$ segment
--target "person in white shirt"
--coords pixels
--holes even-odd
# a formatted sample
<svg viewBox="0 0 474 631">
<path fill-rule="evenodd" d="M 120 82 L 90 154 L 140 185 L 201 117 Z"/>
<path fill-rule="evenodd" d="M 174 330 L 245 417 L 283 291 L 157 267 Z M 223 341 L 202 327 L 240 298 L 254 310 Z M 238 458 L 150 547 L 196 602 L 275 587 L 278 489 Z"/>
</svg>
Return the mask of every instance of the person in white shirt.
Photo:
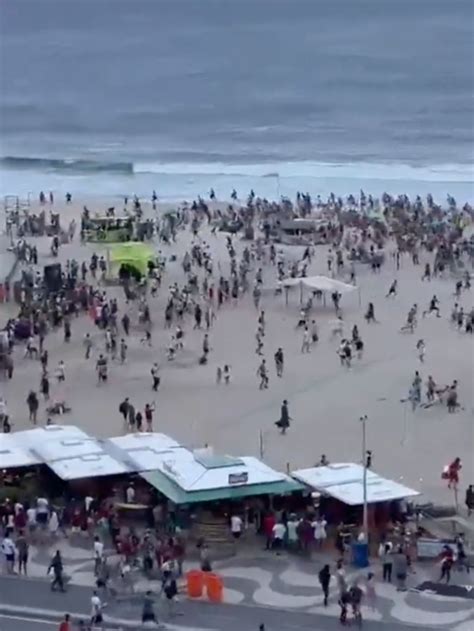
<svg viewBox="0 0 474 631">
<path fill-rule="evenodd" d="M 240 516 L 236 515 L 232 515 L 231 518 L 231 532 L 234 539 L 239 539 L 241 535 L 242 532 L 243 522 Z"/>
<path fill-rule="evenodd" d="M 6 568 L 8 574 L 14 574 L 14 566 L 16 547 L 12 539 L 8 535 L 4 537 L 1 545 L 1 549 L 3 554 L 5 558 Z"/>
<path fill-rule="evenodd" d="M 65 364 L 63 360 L 60 360 L 57 367 L 55 372 L 58 383 L 65 381 Z"/>
<path fill-rule="evenodd" d="M 35 530 L 37 525 L 36 516 L 36 509 L 33 507 L 29 507 L 26 512 L 27 520 L 27 524 L 30 534 Z"/>
<path fill-rule="evenodd" d="M 52 537 L 56 537 L 59 526 L 59 520 L 57 512 L 53 510 L 51 513 L 48 525 L 49 530 L 52 536 Z"/>
<path fill-rule="evenodd" d="M 310 340 L 310 336 L 309 331 L 307 326 L 305 325 L 303 336 L 301 351 L 303 353 L 308 353 L 311 351 Z"/>
<path fill-rule="evenodd" d="M 86 513 L 89 513 L 90 507 L 92 503 L 94 498 L 91 496 L 86 496 L 84 499 L 85 509 Z"/>
<path fill-rule="evenodd" d="M 103 623 L 102 606 L 103 608 L 102 602 L 96 591 L 94 591 L 91 600 L 91 625 L 95 625 Z"/>
<path fill-rule="evenodd" d="M 284 540 L 287 530 L 286 526 L 282 522 L 278 522 L 274 524 L 272 529 L 273 539 L 272 544 L 272 548 L 278 551 L 282 548 L 284 544 Z"/>
<path fill-rule="evenodd" d="M 100 540 L 97 535 L 94 540 L 93 551 L 94 549 L 94 573 L 97 577 L 100 567 L 103 560 L 104 552 L 104 544 Z"/>
<path fill-rule="evenodd" d="M 49 503 L 46 498 L 38 497 L 36 504 L 36 520 L 38 524 L 44 528 L 46 527 L 48 521 L 49 511 Z"/>
<path fill-rule="evenodd" d="M 6 400 L 2 397 L 0 397 L 0 421 L 1 421 L 5 420 L 3 419 L 8 416 L 7 405 L 7 404 Z"/>
<path fill-rule="evenodd" d="M 323 544 L 327 537 L 326 527 L 328 522 L 323 518 L 325 517 L 320 517 L 313 522 L 312 526 L 314 530 L 314 535 L 315 543 L 317 548 L 322 548 Z"/>
<path fill-rule="evenodd" d="M 133 504 L 135 501 L 135 491 L 134 487 L 132 483 L 130 483 L 126 490 L 126 502 L 129 504 Z"/>
<path fill-rule="evenodd" d="M 295 514 L 291 514 L 287 522 L 287 526 L 288 544 L 290 548 L 294 549 L 298 548 L 298 542 L 299 538 L 298 535 L 298 527 L 300 522 Z"/>
</svg>

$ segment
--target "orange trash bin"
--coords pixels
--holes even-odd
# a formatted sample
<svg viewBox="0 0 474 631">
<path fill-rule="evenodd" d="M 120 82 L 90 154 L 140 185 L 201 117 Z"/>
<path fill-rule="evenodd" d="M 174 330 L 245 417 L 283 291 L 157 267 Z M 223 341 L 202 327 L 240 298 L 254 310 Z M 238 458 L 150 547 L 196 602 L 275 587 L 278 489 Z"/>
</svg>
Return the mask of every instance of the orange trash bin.
<svg viewBox="0 0 474 631">
<path fill-rule="evenodd" d="M 216 574 L 212 573 L 205 573 L 205 579 L 207 594 L 210 601 L 215 602 L 222 602 L 223 598 L 223 581 L 221 577 Z"/>
<path fill-rule="evenodd" d="M 204 579 L 203 572 L 199 570 L 190 570 L 186 575 L 187 593 L 190 598 L 198 598 L 202 596 L 204 587 Z"/>
</svg>

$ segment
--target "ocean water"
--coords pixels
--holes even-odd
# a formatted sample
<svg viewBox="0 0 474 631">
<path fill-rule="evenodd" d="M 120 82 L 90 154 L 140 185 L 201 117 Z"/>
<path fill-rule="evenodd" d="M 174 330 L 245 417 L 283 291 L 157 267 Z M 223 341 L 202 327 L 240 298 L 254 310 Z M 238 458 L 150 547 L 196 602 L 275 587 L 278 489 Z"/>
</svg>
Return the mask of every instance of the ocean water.
<svg viewBox="0 0 474 631">
<path fill-rule="evenodd" d="M 213 186 L 219 198 L 227 197 L 234 186 L 243 196 L 250 188 L 272 198 L 302 190 L 315 194 L 388 191 L 426 194 L 429 190 L 443 200 L 448 192 L 462 199 L 474 199 L 472 162 L 474 142 L 474 2 L 468 0 L 229 0 L 2 0 L 0 7 L 0 194 L 25 194 L 43 189 L 95 195 L 148 194 L 155 188 L 162 199 L 182 199 L 204 194 Z"/>
</svg>

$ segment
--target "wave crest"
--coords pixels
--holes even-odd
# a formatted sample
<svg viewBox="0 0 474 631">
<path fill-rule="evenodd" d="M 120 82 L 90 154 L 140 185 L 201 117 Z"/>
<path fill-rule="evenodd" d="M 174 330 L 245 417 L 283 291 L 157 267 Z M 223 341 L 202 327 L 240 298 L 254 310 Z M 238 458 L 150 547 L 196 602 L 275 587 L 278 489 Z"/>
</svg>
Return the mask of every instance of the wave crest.
<svg viewBox="0 0 474 631">
<path fill-rule="evenodd" d="M 0 159 L 0 166 L 9 169 L 21 169 L 76 173 L 92 173 L 97 172 L 111 173 L 134 174 L 133 163 L 129 162 L 105 162 L 91 160 L 75 159 L 59 159 L 17 156 L 5 156 Z"/>
</svg>

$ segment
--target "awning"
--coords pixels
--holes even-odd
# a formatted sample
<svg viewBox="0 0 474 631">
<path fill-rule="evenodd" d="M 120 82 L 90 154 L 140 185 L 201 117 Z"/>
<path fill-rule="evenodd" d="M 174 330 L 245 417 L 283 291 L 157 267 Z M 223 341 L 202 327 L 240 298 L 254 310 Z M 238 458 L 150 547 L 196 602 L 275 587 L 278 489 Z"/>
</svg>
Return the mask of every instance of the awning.
<svg viewBox="0 0 474 631">
<path fill-rule="evenodd" d="M 184 490 L 180 487 L 163 473 L 159 471 L 153 471 L 139 474 L 143 479 L 177 505 L 184 504 L 215 501 L 227 499 L 235 499 L 266 494 L 271 495 L 283 495 L 306 489 L 304 485 L 290 479 L 279 482 L 228 487 L 189 492 Z"/>
<path fill-rule="evenodd" d="M 315 467 L 294 471 L 290 475 L 314 490 L 328 495 L 350 506 L 363 505 L 364 498 L 363 479 L 364 469 L 361 465 L 352 463 L 336 463 L 328 466 Z M 398 500 L 419 495 L 419 492 L 394 481 L 384 478 L 370 470 L 367 470 L 367 502 L 372 503 Z"/>
</svg>

